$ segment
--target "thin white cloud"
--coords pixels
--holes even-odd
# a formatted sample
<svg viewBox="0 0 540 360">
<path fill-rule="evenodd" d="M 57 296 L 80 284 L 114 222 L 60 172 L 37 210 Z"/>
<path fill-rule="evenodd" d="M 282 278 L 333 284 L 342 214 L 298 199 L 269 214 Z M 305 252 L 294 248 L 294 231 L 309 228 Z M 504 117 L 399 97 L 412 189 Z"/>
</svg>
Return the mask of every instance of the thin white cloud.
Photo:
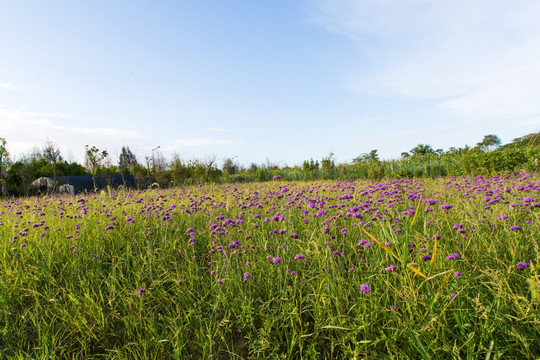
<svg viewBox="0 0 540 360">
<path fill-rule="evenodd" d="M 211 128 L 204 128 L 203 131 L 220 132 L 228 132 L 228 130 L 224 128 L 220 128 L 215 127 Z"/>
<path fill-rule="evenodd" d="M 140 143 L 145 140 L 141 135 L 133 131 L 113 128 L 93 128 L 64 125 L 59 125 L 59 118 L 65 123 L 68 116 L 62 113 L 46 114 L 41 114 L 21 108 L 10 108 L 3 106 L 0 110 L 0 119 L 2 135 L 8 142 L 8 148 L 13 155 L 31 152 L 34 146 L 41 147 L 49 139 L 58 144 L 63 154 L 74 154 L 75 160 L 82 161 L 84 157 L 84 145 L 96 146 L 110 151 L 114 148 L 121 146 L 123 142 Z"/>
<path fill-rule="evenodd" d="M 2 88 L 12 90 L 18 90 L 18 87 L 15 86 L 11 84 L 7 83 L 0 83 L 0 88 Z"/>
<path fill-rule="evenodd" d="M 379 117 L 365 117 L 367 118 L 362 118 L 355 121 L 356 123 L 360 124 L 364 124 L 372 122 L 378 118 Z"/>
<path fill-rule="evenodd" d="M 442 108 L 470 117 L 498 115 L 508 113 L 525 117 L 540 115 L 540 24 L 540 2 L 521 0 L 509 2 L 504 0 L 452 1 L 403 0 L 399 1 L 343 0 L 321 0 L 309 2 L 312 6 L 312 20 L 329 31 L 345 36 L 352 40 L 358 51 L 358 67 L 352 65 L 342 74 L 349 89 L 366 94 L 438 100 Z"/>
<path fill-rule="evenodd" d="M 194 147 L 198 147 L 210 145 L 232 145 L 239 144 L 239 141 L 229 140 L 217 140 L 206 138 L 189 138 L 187 139 L 180 139 L 176 140 L 172 146 Z"/>
</svg>

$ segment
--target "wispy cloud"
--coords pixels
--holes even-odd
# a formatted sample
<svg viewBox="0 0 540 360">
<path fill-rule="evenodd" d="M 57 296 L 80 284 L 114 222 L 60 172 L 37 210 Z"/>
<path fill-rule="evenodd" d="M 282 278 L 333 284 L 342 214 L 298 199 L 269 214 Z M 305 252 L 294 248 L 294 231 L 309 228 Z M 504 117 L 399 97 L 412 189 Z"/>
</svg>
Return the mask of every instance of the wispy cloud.
<svg viewBox="0 0 540 360">
<path fill-rule="evenodd" d="M 379 117 L 366 117 L 356 120 L 355 122 L 359 124 L 364 124 L 372 122 L 378 118 Z"/>
<path fill-rule="evenodd" d="M 228 130 L 224 128 L 221 128 L 213 127 L 211 128 L 206 128 L 202 129 L 203 131 L 218 132 L 228 132 Z"/>
<path fill-rule="evenodd" d="M 0 122 L 2 126 L 2 137 L 7 138 L 9 150 L 13 154 L 28 153 L 35 146 L 41 147 L 49 138 L 59 145 L 63 154 L 73 153 L 76 160 L 82 161 L 84 157 L 84 145 L 88 144 L 111 150 L 123 142 L 140 143 L 144 142 L 144 137 L 133 131 L 114 128 L 92 128 L 61 124 L 69 116 L 62 113 L 42 114 L 22 108 L 10 108 L 0 106 Z"/>
<path fill-rule="evenodd" d="M 13 90 L 18 90 L 18 87 L 15 86 L 11 84 L 7 83 L 0 83 L 0 88 L 8 89 Z"/>
<path fill-rule="evenodd" d="M 384 1 L 356 0 L 321 0 L 312 2 L 312 20 L 327 30 L 347 37 L 352 40 L 358 50 L 358 67 L 350 66 L 343 75 L 348 89 L 366 94 L 438 100 L 441 107 L 469 116 L 491 115 L 517 112 L 524 117 L 540 113 L 540 24 L 537 20 L 540 15 L 540 2 L 530 1 L 465 1 L 437 2 L 422 0 Z"/>
<path fill-rule="evenodd" d="M 233 140 L 218 140 L 207 138 L 189 138 L 187 139 L 180 139 L 176 140 L 172 146 L 189 147 L 200 147 L 210 145 L 233 145 L 241 143 Z"/>
</svg>

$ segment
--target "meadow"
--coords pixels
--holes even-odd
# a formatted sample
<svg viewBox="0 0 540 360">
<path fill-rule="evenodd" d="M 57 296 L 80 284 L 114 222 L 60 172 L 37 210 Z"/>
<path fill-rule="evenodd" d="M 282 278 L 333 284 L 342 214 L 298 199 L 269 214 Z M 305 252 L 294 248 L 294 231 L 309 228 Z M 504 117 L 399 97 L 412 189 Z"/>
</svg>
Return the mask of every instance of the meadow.
<svg viewBox="0 0 540 360">
<path fill-rule="evenodd" d="M 206 185 L 137 191 L 99 191 L 95 194 L 63 195 L 0 200 L 0 357 L 12 359 L 347 359 L 534 359 L 540 357 L 540 301 L 539 297 L 540 177 L 525 172 L 514 175 L 449 177 L 422 180 L 402 179 L 291 182 L 278 178 L 264 183 Z"/>
</svg>

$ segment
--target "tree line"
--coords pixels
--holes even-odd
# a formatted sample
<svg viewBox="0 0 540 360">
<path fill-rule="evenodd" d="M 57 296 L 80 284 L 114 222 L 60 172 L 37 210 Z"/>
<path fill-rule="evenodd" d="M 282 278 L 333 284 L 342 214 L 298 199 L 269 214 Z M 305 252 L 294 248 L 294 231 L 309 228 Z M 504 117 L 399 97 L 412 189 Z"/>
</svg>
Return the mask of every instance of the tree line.
<svg viewBox="0 0 540 360">
<path fill-rule="evenodd" d="M 223 183 L 269 181 L 278 175 L 282 180 L 293 181 L 324 179 L 335 179 L 364 178 L 371 179 L 392 178 L 413 178 L 447 176 L 476 175 L 491 175 L 503 172 L 515 172 L 524 169 L 538 171 L 540 154 L 540 133 L 533 133 L 515 139 L 510 143 L 503 145 L 497 135 L 487 135 L 473 147 L 467 146 L 460 148 L 452 147 L 446 151 L 434 148 L 427 144 L 419 144 L 408 151 L 402 153 L 400 159 L 380 160 L 377 149 L 361 154 L 348 163 L 337 164 L 333 153 L 319 160 L 310 159 L 304 161 L 301 165 L 289 166 L 267 160 L 261 164 L 252 163 L 247 168 L 235 161 L 236 157 L 224 158 L 220 168 L 216 154 L 203 159 L 184 160 L 178 155 L 174 155 L 168 162 L 159 151 L 141 160 L 137 158 L 128 146 L 122 147 L 119 157 L 114 162 L 108 152 L 95 146 L 85 145 L 85 164 L 65 160 L 56 144 L 48 140 L 41 149 L 37 148 L 30 154 L 23 156 L 17 160 L 11 160 L 6 139 L 0 138 L 0 195 L 8 194 L 16 196 L 25 195 L 30 183 L 40 177 L 58 178 L 67 176 L 90 175 L 94 178 L 99 175 L 122 174 L 134 175 L 138 188 L 180 186 L 207 183 Z"/>
</svg>

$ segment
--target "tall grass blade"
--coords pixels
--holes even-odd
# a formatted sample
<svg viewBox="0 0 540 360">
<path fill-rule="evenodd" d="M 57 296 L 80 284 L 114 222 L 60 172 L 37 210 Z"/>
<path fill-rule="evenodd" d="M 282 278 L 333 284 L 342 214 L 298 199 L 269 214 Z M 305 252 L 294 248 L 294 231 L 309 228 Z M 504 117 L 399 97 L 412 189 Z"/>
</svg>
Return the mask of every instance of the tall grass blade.
<svg viewBox="0 0 540 360">
<path fill-rule="evenodd" d="M 361 228 L 364 232 L 365 233 L 373 240 L 384 250 L 394 257 L 397 260 L 401 263 L 402 262 L 400 258 L 396 255 L 394 253 L 390 248 L 383 243 L 378 240 L 371 234 L 366 230 L 363 228 Z"/>
<path fill-rule="evenodd" d="M 435 237 L 435 240 L 432 253 L 432 258 L 430 264 L 430 269 L 431 267 L 430 274 L 433 274 L 435 270 L 437 262 L 437 240 Z"/>
<path fill-rule="evenodd" d="M 415 212 L 415 214 L 411 223 L 409 227 L 409 230 L 411 230 L 414 224 L 417 217 L 419 208 L 421 204 L 422 198 L 420 198 L 417 206 Z"/>
<path fill-rule="evenodd" d="M 414 267 L 415 263 L 409 263 L 408 265 L 407 263 L 407 268 L 408 268 L 425 279 L 427 279 L 427 276 L 424 274 L 418 269 Z"/>
</svg>

